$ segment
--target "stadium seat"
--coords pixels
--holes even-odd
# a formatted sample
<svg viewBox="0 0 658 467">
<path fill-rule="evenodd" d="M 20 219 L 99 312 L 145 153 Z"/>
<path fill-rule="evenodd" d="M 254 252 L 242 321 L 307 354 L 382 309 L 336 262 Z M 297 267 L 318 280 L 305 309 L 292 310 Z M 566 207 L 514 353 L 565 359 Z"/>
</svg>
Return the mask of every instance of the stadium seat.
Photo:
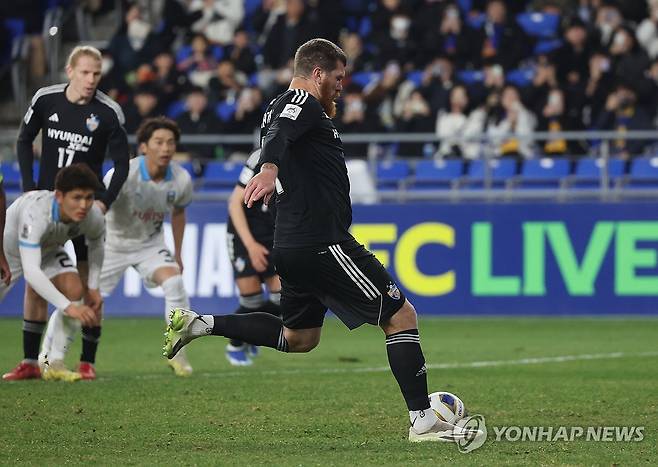
<svg viewBox="0 0 658 467">
<path fill-rule="evenodd" d="M 585 157 L 577 161 L 574 174 L 568 177 L 563 180 L 563 187 L 571 189 L 595 189 L 601 186 L 601 181 L 604 158 Z M 625 162 L 619 159 L 609 159 L 607 167 L 609 185 L 612 186 L 615 181 L 623 176 Z"/>
<path fill-rule="evenodd" d="M 632 160 L 631 162 L 628 176 L 620 178 L 618 185 L 620 188 L 629 189 L 654 188 L 658 188 L 658 156 L 654 156 L 650 157 L 639 157 Z"/>
<path fill-rule="evenodd" d="M 166 111 L 166 116 L 172 119 L 175 119 L 181 115 L 186 111 L 186 105 L 184 100 L 179 100 L 171 103 L 168 107 Z"/>
<path fill-rule="evenodd" d="M 0 164 L 0 169 L 3 175 L 3 183 L 5 190 L 10 191 L 21 191 L 21 177 L 20 170 L 19 166 L 17 162 L 9 163 L 8 161 L 4 163 Z"/>
<path fill-rule="evenodd" d="M 563 46 L 563 41 L 559 39 L 548 39 L 546 40 L 542 40 L 538 41 L 533 50 L 533 55 L 543 55 L 548 54 L 558 49 Z"/>
<path fill-rule="evenodd" d="M 413 83 L 416 87 L 420 87 L 422 83 L 423 73 L 425 73 L 421 70 L 415 70 L 407 73 L 406 78 L 408 80 Z"/>
<path fill-rule="evenodd" d="M 398 189 L 407 179 L 411 173 L 410 167 L 406 161 L 394 160 L 378 161 L 376 172 L 377 178 L 377 188 L 385 190 L 388 189 Z"/>
<path fill-rule="evenodd" d="M 364 88 L 373 82 L 381 79 L 382 73 L 380 72 L 360 72 L 352 75 L 351 78 L 352 82 L 356 83 L 362 88 Z"/>
<path fill-rule="evenodd" d="M 466 24 L 471 28 L 476 29 L 480 29 L 484 25 L 486 20 L 486 16 L 483 12 L 479 14 L 468 14 L 465 20 Z"/>
<path fill-rule="evenodd" d="M 484 82 L 484 72 L 481 70 L 463 70 L 457 72 L 457 76 L 462 83 L 468 86 L 468 85 L 474 85 L 472 84 Z"/>
<path fill-rule="evenodd" d="M 224 122 L 229 122 L 235 113 L 237 106 L 237 102 L 235 101 L 232 102 L 224 101 L 217 104 L 215 111 L 216 115 Z"/>
<path fill-rule="evenodd" d="M 504 188 L 506 181 L 515 176 L 517 168 L 517 161 L 512 158 L 501 158 L 499 159 L 490 159 L 488 160 L 478 159 L 471 161 L 468 167 L 466 176 L 458 181 L 458 186 L 465 189 L 476 190 L 485 189 L 487 165 L 491 182 L 491 188 L 498 189 Z"/>
<path fill-rule="evenodd" d="M 533 79 L 535 75 L 535 70 L 530 68 L 526 68 L 522 69 L 517 69 L 509 71 L 506 75 L 506 81 L 518 87 L 525 87 L 531 85 Z"/>
<path fill-rule="evenodd" d="M 507 183 L 507 188 L 513 188 L 528 189 L 555 188 L 559 187 L 561 180 L 569 175 L 571 163 L 569 159 L 565 158 L 541 158 L 527 160 L 523 162 L 520 175 L 511 179 Z"/>
<path fill-rule="evenodd" d="M 464 164 L 461 159 L 440 159 L 438 160 L 423 160 L 418 162 L 415 167 L 415 175 L 409 188 L 416 190 L 441 189 L 447 189 L 452 188 L 454 182 L 460 178 L 463 174 Z"/>
<path fill-rule="evenodd" d="M 237 182 L 243 166 L 241 163 L 227 162 L 209 162 L 206 166 L 201 187 L 202 191 L 232 191 Z"/>
<path fill-rule="evenodd" d="M 189 173 L 193 180 L 197 177 L 194 169 L 194 165 L 191 161 L 188 161 L 184 162 L 178 162 L 181 168 L 185 170 Z"/>
<path fill-rule="evenodd" d="M 557 34 L 560 22 L 560 16 L 555 14 L 534 12 L 520 13 L 516 18 L 517 22 L 527 35 L 539 38 L 554 38 Z"/>
</svg>

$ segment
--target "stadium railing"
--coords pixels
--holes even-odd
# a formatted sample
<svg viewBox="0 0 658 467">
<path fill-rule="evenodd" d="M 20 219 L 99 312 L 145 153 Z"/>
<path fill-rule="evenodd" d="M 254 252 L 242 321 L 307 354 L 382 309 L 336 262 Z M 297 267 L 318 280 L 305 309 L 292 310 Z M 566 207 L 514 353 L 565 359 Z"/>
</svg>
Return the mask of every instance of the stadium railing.
<svg viewBox="0 0 658 467">
<path fill-rule="evenodd" d="M 469 142 L 479 144 L 481 158 L 476 160 L 454 159 L 439 159 L 432 157 L 405 157 L 392 155 L 387 149 L 392 145 L 403 143 L 418 143 L 434 145 L 442 141 L 433 133 L 397 133 L 343 134 L 340 139 L 346 144 L 368 144 L 370 149 L 364 154 L 374 186 L 382 188 L 376 190 L 376 199 L 387 202 L 428 201 L 451 202 L 477 200 L 504 201 L 542 199 L 566 201 L 587 199 L 605 201 L 617 201 L 629 199 L 656 199 L 658 195 L 658 149 L 650 144 L 658 142 L 658 130 L 645 131 L 624 131 L 538 132 L 521 135 L 500 136 L 493 140 L 487 135 L 451 138 L 451 143 Z M 508 137 L 539 142 L 558 138 L 570 141 L 586 141 L 591 149 L 587 154 L 570 157 L 564 156 L 551 157 L 537 153 L 534 158 L 513 160 L 496 156 L 495 147 Z M 249 134 L 183 135 L 180 142 L 189 147 L 197 144 L 234 145 L 258 145 L 259 133 Z M 626 162 L 613 156 L 613 142 L 620 140 L 647 140 L 647 150 L 641 154 L 635 154 Z M 199 188 L 195 195 L 197 200 L 226 200 L 231 192 L 223 186 L 216 190 L 212 190 L 213 182 L 201 176 L 196 179 Z M 0 158 L 4 164 L 16 160 L 14 151 L 16 131 L 0 130 Z M 378 175 L 387 173 L 379 168 L 393 161 L 397 167 L 406 164 L 397 183 L 387 174 L 387 179 L 378 180 Z M 222 176 L 213 172 L 213 179 Z M 234 164 L 225 164 L 230 168 L 235 169 Z M 134 144 L 134 135 L 128 138 Z"/>
</svg>

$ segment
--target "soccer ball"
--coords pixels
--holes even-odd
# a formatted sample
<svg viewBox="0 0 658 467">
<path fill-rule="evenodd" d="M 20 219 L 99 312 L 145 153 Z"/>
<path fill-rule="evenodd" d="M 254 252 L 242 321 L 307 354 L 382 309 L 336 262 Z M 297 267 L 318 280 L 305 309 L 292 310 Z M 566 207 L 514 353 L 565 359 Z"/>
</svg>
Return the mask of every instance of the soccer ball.
<svg viewBox="0 0 658 467">
<path fill-rule="evenodd" d="M 449 423 L 453 424 L 467 416 L 467 411 L 465 406 L 461 399 L 452 393 L 446 392 L 435 392 L 429 395 L 431 408 L 432 408 L 440 419 Z"/>
</svg>

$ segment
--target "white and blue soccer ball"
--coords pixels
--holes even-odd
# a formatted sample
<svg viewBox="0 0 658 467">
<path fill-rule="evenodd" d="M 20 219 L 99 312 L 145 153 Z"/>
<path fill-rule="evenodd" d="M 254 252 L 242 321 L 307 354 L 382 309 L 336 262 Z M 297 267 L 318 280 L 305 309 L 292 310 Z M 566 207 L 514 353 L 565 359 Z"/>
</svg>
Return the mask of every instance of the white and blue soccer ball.
<svg viewBox="0 0 658 467">
<path fill-rule="evenodd" d="M 456 424 L 460 420 L 467 416 L 467 410 L 462 400 L 457 396 L 451 393 L 441 391 L 429 394 L 431 408 L 435 411 L 438 417 L 442 420 L 452 424 Z"/>
</svg>

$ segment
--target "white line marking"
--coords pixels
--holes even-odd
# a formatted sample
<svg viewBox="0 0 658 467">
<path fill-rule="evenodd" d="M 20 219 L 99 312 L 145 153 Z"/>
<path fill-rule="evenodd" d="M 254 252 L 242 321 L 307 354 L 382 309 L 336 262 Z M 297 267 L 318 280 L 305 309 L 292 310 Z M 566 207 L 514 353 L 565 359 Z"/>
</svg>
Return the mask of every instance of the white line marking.
<svg viewBox="0 0 658 467">
<path fill-rule="evenodd" d="M 603 360 L 626 358 L 658 357 L 658 351 L 648 351 L 636 353 L 617 352 L 607 353 L 570 355 L 547 357 L 534 357 L 511 360 L 493 360 L 429 364 L 426 365 L 428 369 L 458 369 L 526 365 L 531 365 L 549 363 L 559 363 L 576 361 Z M 244 376 L 261 376 L 307 374 L 365 373 L 376 372 L 387 372 L 391 370 L 387 365 L 380 367 L 346 368 L 315 368 L 271 370 L 243 370 L 219 371 L 211 373 L 196 373 L 192 376 L 212 378 L 237 377 Z M 173 377 L 173 375 L 162 373 L 163 374 L 137 375 L 129 379 L 158 379 L 166 377 Z M 115 378 L 101 378 L 97 380 L 110 380 Z"/>
</svg>

